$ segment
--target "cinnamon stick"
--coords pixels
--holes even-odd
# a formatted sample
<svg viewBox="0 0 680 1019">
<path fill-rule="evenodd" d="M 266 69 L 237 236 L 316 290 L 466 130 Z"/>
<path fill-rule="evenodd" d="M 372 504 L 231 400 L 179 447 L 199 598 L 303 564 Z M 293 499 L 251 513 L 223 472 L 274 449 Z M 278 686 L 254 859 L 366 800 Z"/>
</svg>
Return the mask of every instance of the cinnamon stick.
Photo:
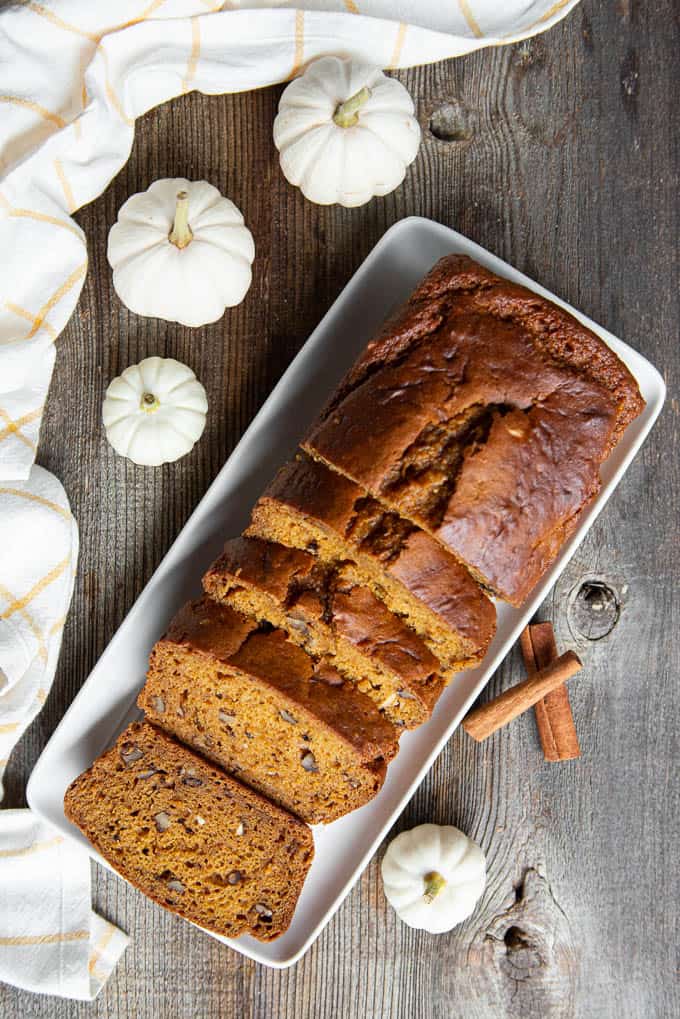
<svg viewBox="0 0 680 1019">
<path fill-rule="evenodd" d="M 581 752 L 566 685 L 553 691 L 534 705 L 536 721 L 545 759 L 551 762 L 564 761 L 580 757 Z M 547 622 L 530 625 L 521 633 L 520 642 L 526 669 L 529 676 L 548 664 L 558 656 L 552 624 Z"/>
<path fill-rule="evenodd" d="M 524 681 L 508 689 L 495 699 L 471 711 L 462 723 L 464 730 L 477 741 L 483 741 L 494 732 L 508 723 L 530 708 L 549 693 L 557 688 L 582 668 L 582 663 L 574 651 L 568 651 Z"/>
</svg>

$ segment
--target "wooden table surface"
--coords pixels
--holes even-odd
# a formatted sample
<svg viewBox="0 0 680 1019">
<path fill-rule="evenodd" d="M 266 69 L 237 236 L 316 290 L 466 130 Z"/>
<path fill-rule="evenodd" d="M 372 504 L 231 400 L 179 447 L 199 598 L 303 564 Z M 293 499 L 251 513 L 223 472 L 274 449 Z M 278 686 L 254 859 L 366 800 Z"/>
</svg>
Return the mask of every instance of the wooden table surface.
<svg viewBox="0 0 680 1019">
<path fill-rule="evenodd" d="M 667 405 L 652 435 L 541 611 L 555 623 L 559 646 L 576 648 L 587 668 L 570 686 L 584 757 L 562 765 L 543 763 L 531 714 L 479 746 L 458 730 L 397 825 L 398 830 L 425 821 L 457 824 L 481 842 L 488 855 L 488 890 L 473 917 L 452 933 L 435 938 L 402 925 L 383 899 L 377 856 L 307 956 L 287 972 L 262 969 L 153 905 L 118 879 L 94 867 L 94 906 L 131 934 L 131 944 L 98 1002 L 87 1006 L 0 988 L 0 1014 L 6 1017 L 159 1019 L 233 1017 L 240 1019 L 434 1019 L 492 1017 L 669 1017 L 680 1014 L 677 972 L 679 702 L 678 579 L 680 567 L 677 374 L 680 366 L 678 247 L 680 22 L 677 1 L 585 0 L 562 24 L 532 41 L 398 74 L 415 98 L 425 140 L 402 188 L 357 210 L 313 207 L 279 172 L 271 131 L 281 87 L 210 99 L 194 93 L 150 113 L 139 122 L 132 157 L 104 195 L 76 216 L 88 236 L 90 267 L 78 309 L 58 343 L 58 358 L 41 437 L 39 462 L 63 480 L 81 529 L 80 569 L 56 682 L 44 709 L 10 760 L 4 806 L 22 806 L 27 776 L 56 725 L 158 563 L 264 399 L 319 319 L 387 227 L 408 214 L 426 215 L 454 227 L 514 265 L 631 343 L 660 368 L 669 386 Z M 105 255 L 107 233 L 123 201 L 161 176 L 209 179 L 241 207 L 258 248 L 253 285 L 244 303 L 213 326 L 194 330 L 128 314 L 115 296 Z M 208 390 L 211 410 L 206 433 L 193 453 L 175 465 L 145 470 L 113 455 L 100 423 L 103 389 L 124 367 L 152 354 L 175 357 L 191 365 Z M 499 670 L 484 696 L 495 694 L 522 672 L 517 649 Z"/>
</svg>

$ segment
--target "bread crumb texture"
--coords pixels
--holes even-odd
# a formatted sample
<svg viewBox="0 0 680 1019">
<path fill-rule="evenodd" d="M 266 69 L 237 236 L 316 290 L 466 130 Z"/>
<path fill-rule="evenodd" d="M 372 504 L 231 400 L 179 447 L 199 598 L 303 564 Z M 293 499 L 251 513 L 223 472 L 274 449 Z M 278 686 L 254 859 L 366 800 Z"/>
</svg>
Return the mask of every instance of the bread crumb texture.
<svg viewBox="0 0 680 1019">
<path fill-rule="evenodd" d="M 190 751 L 147 722 L 130 724 L 111 748 L 69 786 L 65 799 L 66 815 L 121 875 L 160 905 L 217 934 L 233 937 L 246 933 L 267 942 L 287 930 L 314 853 L 312 832 L 306 825 Z"/>
</svg>

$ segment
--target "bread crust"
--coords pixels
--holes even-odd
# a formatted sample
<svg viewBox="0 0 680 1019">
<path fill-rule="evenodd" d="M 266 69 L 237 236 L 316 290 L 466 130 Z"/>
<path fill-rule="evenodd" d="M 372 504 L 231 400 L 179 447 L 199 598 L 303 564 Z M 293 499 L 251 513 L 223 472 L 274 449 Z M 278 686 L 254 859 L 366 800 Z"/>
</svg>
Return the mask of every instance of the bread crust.
<svg viewBox="0 0 680 1019">
<path fill-rule="evenodd" d="M 644 404 L 636 383 L 625 365 L 603 341 L 564 310 L 527 289 L 500 278 L 465 256 L 453 255 L 440 260 L 406 304 L 366 347 L 303 444 L 303 448 L 433 535 L 496 594 L 517 605 L 522 603 L 554 558 L 599 489 L 599 468 Z"/>
<path fill-rule="evenodd" d="M 363 579 L 362 565 L 397 584 L 414 604 L 416 615 L 419 604 L 427 615 L 417 632 L 427 640 L 437 626 L 454 638 L 458 648 L 444 664 L 452 667 L 467 668 L 481 661 L 495 632 L 496 616 L 494 605 L 470 574 L 442 545 L 426 533 L 369 497 L 364 488 L 321 463 L 302 454 L 281 469 L 254 509 L 251 525 L 246 533 L 269 535 L 267 519 L 286 509 L 309 523 L 311 528 L 327 534 L 337 546 L 340 557 L 359 564 L 359 576 Z M 445 648 L 429 645 L 442 663 Z M 295 541 L 285 537 L 286 527 L 282 523 L 280 541 Z"/>
<path fill-rule="evenodd" d="M 206 574 L 203 581 L 206 592 L 213 598 L 286 630 L 288 637 L 312 653 L 329 655 L 339 671 L 351 678 L 381 707 L 384 701 L 386 715 L 396 723 L 413 727 L 427 719 L 443 687 L 439 662 L 420 637 L 366 588 L 345 577 L 343 569 L 321 563 L 309 553 L 253 537 L 238 537 L 227 542 L 223 553 Z"/>
</svg>

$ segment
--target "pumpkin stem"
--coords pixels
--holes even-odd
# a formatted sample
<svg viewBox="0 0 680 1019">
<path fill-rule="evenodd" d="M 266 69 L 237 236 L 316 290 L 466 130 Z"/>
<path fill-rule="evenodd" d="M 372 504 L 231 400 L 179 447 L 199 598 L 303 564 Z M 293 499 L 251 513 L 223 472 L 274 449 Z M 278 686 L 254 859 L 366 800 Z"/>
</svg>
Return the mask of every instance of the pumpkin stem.
<svg viewBox="0 0 680 1019">
<path fill-rule="evenodd" d="M 150 392 L 144 392 L 140 402 L 140 409 L 148 413 L 154 412 L 160 405 L 160 404 L 156 396 Z"/>
<path fill-rule="evenodd" d="M 424 898 L 427 903 L 431 903 L 446 885 L 447 881 L 439 872 L 433 871 L 424 875 Z"/>
<path fill-rule="evenodd" d="M 359 119 L 359 112 L 371 95 L 371 91 L 366 87 L 362 87 L 358 92 L 337 106 L 333 118 L 334 123 L 339 126 L 345 128 L 356 125 Z"/>
<path fill-rule="evenodd" d="M 193 234 L 188 222 L 189 197 L 187 191 L 179 191 L 176 197 L 176 209 L 173 227 L 168 237 L 169 241 L 175 245 L 178 249 L 182 250 L 190 243 L 193 238 Z"/>
</svg>

